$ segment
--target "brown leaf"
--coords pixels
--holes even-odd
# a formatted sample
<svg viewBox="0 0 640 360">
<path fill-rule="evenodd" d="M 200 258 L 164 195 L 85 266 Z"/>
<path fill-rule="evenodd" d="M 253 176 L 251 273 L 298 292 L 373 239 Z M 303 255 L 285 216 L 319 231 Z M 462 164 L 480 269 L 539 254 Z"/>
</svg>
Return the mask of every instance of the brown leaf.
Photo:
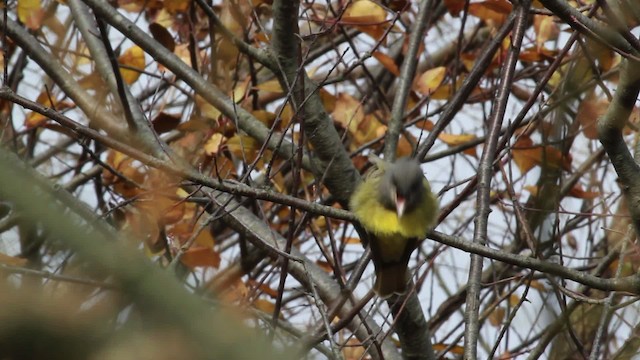
<svg viewBox="0 0 640 360">
<path fill-rule="evenodd" d="M 464 8 L 467 0 L 444 0 L 444 4 L 448 11 L 450 15 L 455 16 L 453 17 L 458 17 L 460 13 Z"/>
<path fill-rule="evenodd" d="M 502 323 L 504 319 L 506 311 L 503 307 L 496 307 L 491 313 L 488 318 L 491 325 L 495 327 L 499 327 Z"/>
<path fill-rule="evenodd" d="M 171 52 L 175 51 L 176 44 L 174 39 L 170 32 L 163 26 L 159 24 L 154 22 L 149 25 L 149 29 L 154 39 L 164 46 L 167 49 Z"/>
<path fill-rule="evenodd" d="M 499 25 L 503 23 L 512 9 L 512 4 L 504 0 L 487 0 L 482 2 L 471 3 L 469 6 L 469 13 L 487 22 L 495 25 Z"/>
<path fill-rule="evenodd" d="M 592 91 L 579 105 L 576 116 L 581 126 L 583 133 L 586 138 L 596 140 L 598 139 L 597 122 L 600 117 L 605 114 L 609 105 L 609 101 L 605 98 L 600 98 Z"/>
<path fill-rule="evenodd" d="M 168 114 L 164 112 L 161 112 L 152 120 L 152 124 L 155 131 L 159 134 L 165 133 L 173 130 L 177 128 L 180 123 L 181 116 L 177 114 Z"/>
<path fill-rule="evenodd" d="M 333 119 L 345 129 L 349 130 L 349 132 L 353 134 L 357 131 L 360 124 L 364 118 L 364 110 L 361 103 L 351 95 L 344 93 L 340 93 L 337 98 L 334 110 L 332 114 Z"/>
</svg>

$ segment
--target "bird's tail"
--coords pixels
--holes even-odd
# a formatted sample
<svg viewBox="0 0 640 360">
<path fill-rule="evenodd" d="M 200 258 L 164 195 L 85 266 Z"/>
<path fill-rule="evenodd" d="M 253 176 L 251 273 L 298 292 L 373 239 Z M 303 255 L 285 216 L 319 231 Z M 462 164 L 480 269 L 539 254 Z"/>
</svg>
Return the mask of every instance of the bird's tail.
<svg viewBox="0 0 640 360">
<path fill-rule="evenodd" d="M 376 280 L 374 286 L 374 291 L 382 298 L 386 298 L 394 294 L 400 295 L 405 293 L 407 289 L 407 265 L 401 262 L 397 263 L 381 264 L 377 270 L 376 268 Z"/>
</svg>

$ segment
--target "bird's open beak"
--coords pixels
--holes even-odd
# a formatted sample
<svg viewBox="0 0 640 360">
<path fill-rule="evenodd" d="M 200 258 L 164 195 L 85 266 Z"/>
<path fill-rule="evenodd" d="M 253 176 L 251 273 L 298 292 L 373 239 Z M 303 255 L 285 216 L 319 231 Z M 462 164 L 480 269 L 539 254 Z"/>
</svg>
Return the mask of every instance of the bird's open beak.
<svg viewBox="0 0 640 360">
<path fill-rule="evenodd" d="M 397 214 L 398 218 L 402 217 L 404 213 L 405 209 L 406 199 L 403 197 L 398 196 L 394 191 L 394 196 L 396 207 Z"/>
</svg>

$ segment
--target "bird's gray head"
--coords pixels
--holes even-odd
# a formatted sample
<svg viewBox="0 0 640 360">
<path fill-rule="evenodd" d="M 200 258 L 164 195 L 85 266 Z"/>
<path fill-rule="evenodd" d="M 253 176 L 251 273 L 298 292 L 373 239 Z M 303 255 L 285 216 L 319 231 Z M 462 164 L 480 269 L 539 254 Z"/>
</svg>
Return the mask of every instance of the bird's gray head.
<svg viewBox="0 0 640 360">
<path fill-rule="evenodd" d="M 387 168 L 380 184 L 380 200 L 386 208 L 395 210 L 400 218 L 404 214 L 413 210 L 417 207 L 421 200 L 425 191 L 425 187 L 423 185 L 424 177 L 418 161 L 414 159 L 405 157 L 397 160 L 394 164 L 387 164 Z"/>
</svg>

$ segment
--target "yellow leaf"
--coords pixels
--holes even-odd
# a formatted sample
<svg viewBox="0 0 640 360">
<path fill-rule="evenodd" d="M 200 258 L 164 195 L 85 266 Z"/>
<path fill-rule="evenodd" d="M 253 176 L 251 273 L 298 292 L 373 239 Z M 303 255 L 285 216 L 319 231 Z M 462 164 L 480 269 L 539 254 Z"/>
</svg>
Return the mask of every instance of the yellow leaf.
<svg viewBox="0 0 640 360">
<path fill-rule="evenodd" d="M 17 6 L 17 10 L 18 18 L 26 27 L 32 30 L 38 30 L 41 28 L 44 15 L 44 11 L 42 8 L 40 0 L 18 0 Z"/>
<path fill-rule="evenodd" d="M 139 46 L 135 45 L 125 51 L 118 59 L 119 64 L 127 67 L 125 68 L 121 68 L 121 74 L 123 79 L 126 84 L 133 84 L 140 76 L 140 72 L 144 70 L 146 66 L 146 63 L 144 51 Z"/>
<path fill-rule="evenodd" d="M 465 144 L 477 138 L 475 135 L 471 134 L 464 134 L 456 135 L 444 133 L 442 133 L 437 137 L 445 143 L 450 146 L 455 146 Z"/>
<path fill-rule="evenodd" d="M 434 68 L 430 69 L 423 73 L 418 79 L 415 85 L 416 90 L 420 93 L 427 96 L 432 94 L 442 83 L 445 77 L 446 73 L 446 67 L 441 66 Z"/>
<path fill-rule="evenodd" d="M 256 87 L 258 90 L 277 93 L 281 93 L 283 92 L 280 84 L 278 80 L 276 79 L 272 79 L 257 85 Z"/>
<path fill-rule="evenodd" d="M 188 8 L 191 2 L 190 0 L 165 0 L 164 4 L 165 4 L 164 8 L 170 13 L 183 12 L 185 12 Z"/>
<path fill-rule="evenodd" d="M 218 153 L 221 146 L 225 139 L 225 138 L 222 134 L 218 133 L 213 133 L 210 138 L 206 141 L 204 146 L 205 154 L 209 156 L 213 156 L 217 154 Z"/>
<path fill-rule="evenodd" d="M 343 23 L 362 25 L 373 24 L 380 24 L 386 20 L 386 10 L 376 3 L 368 0 L 353 1 L 345 11 L 341 19 Z"/>
<path fill-rule="evenodd" d="M 252 110 L 252 115 L 266 126 L 266 127 L 271 128 L 273 125 L 275 121 L 277 116 L 273 113 L 265 110 L 254 110 L 253 112 Z"/>
<path fill-rule="evenodd" d="M 249 136 L 235 134 L 234 136 L 227 140 L 226 146 L 231 153 L 238 158 L 242 160 L 245 156 L 248 161 L 254 161 L 257 155 L 257 151 L 260 147 L 256 140 Z"/>
<path fill-rule="evenodd" d="M 553 17 L 549 16 L 539 15 L 534 15 L 534 28 L 537 34 L 536 39 L 536 44 L 538 49 L 542 48 L 544 43 L 549 40 L 554 40 L 558 37 L 559 33 L 559 29 L 557 25 L 554 21 Z"/>
<path fill-rule="evenodd" d="M 195 95 L 195 103 L 196 107 L 199 111 L 201 116 L 208 120 L 217 121 L 221 113 L 220 111 L 199 95 Z"/>
<path fill-rule="evenodd" d="M 250 77 L 247 77 L 245 80 L 237 84 L 232 93 L 231 96 L 234 102 L 239 103 L 243 100 L 244 100 L 248 92 L 249 87 L 250 83 Z"/>
</svg>

